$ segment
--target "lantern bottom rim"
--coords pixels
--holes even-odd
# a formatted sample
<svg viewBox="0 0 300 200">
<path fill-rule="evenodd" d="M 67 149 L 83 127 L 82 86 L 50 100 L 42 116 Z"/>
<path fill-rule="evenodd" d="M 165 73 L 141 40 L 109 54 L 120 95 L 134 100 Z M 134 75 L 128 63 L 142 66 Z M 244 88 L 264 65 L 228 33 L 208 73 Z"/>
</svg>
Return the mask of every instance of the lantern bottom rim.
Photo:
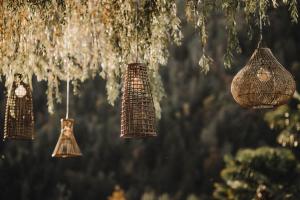
<svg viewBox="0 0 300 200">
<path fill-rule="evenodd" d="M 121 133 L 120 138 L 126 139 L 130 139 L 135 138 L 140 139 L 144 138 L 157 137 L 157 133 L 155 132 L 151 133 L 139 134 L 122 134 Z"/>
<path fill-rule="evenodd" d="M 4 136 L 3 141 L 10 140 L 20 140 L 27 141 L 25 140 L 30 141 L 36 140 L 35 139 L 35 137 L 33 136 L 24 136 L 18 135 L 16 136 Z"/>
<path fill-rule="evenodd" d="M 52 157 L 57 158 L 68 158 L 79 157 L 83 155 L 80 153 L 76 154 L 52 154 Z"/>
<path fill-rule="evenodd" d="M 271 109 L 275 107 L 277 105 L 256 105 L 251 107 L 254 109 Z"/>
</svg>

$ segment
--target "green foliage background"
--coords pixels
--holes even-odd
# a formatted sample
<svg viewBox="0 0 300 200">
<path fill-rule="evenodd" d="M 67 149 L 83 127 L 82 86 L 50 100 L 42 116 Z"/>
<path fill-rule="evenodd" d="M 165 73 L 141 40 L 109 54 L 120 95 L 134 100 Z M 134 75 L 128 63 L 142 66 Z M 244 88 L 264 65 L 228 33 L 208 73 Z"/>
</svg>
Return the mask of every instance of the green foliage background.
<svg viewBox="0 0 300 200">
<path fill-rule="evenodd" d="M 226 168 L 221 172 L 221 176 L 225 183 L 221 184 L 217 183 L 215 185 L 214 198 L 220 200 L 241 200 L 245 199 L 268 200 L 268 199 L 277 200 L 286 199 L 295 200 L 300 198 L 299 194 L 300 188 L 299 178 L 300 174 L 300 164 L 295 157 L 292 152 L 286 149 L 263 147 L 254 150 L 246 149 L 238 152 L 235 158 L 229 156 L 225 157 Z"/>
<path fill-rule="evenodd" d="M 87 81 L 81 86 L 79 96 L 71 96 L 71 116 L 75 118 L 75 134 L 83 154 L 83 158 L 75 159 L 59 160 L 50 158 L 59 134 L 60 117 L 64 117 L 65 105 L 57 105 L 55 114 L 51 115 L 47 114 L 47 101 L 45 95 L 47 84 L 35 82 L 33 90 L 37 137 L 35 142 L 28 142 L 10 141 L 0 144 L 0 199 L 21 200 L 49 200 L 58 199 L 87 200 L 106 199 L 112 192 L 116 184 L 124 189 L 128 200 L 141 199 L 144 193 L 153 193 L 157 196 L 168 194 L 171 200 L 182 199 L 192 199 L 211 200 L 215 182 L 221 182 L 220 171 L 224 167 L 223 156 L 229 153 L 234 154 L 241 148 L 255 148 L 266 145 L 277 146 L 276 139 L 277 132 L 269 129 L 268 125 L 263 119 L 264 111 L 245 110 L 235 104 L 230 94 L 230 83 L 233 76 L 245 63 L 256 46 L 257 38 L 256 33 L 250 41 L 247 34 L 247 26 L 240 24 L 236 27 L 240 30 L 239 36 L 242 54 L 234 56 L 233 69 L 225 70 L 223 66 L 223 56 L 226 49 L 226 29 L 219 25 L 224 24 L 223 20 L 216 12 L 208 23 L 210 41 L 206 48 L 206 53 L 214 58 L 214 63 L 208 75 L 204 76 L 199 72 L 198 65 L 202 47 L 199 42 L 198 33 L 189 25 L 183 21 L 184 42 L 181 47 L 170 46 L 170 58 L 167 66 L 162 68 L 160 72 L 162 76 L 167 96 L 162 103 L 162 118 L 158 124 L 159 137 L 154 139 L 140 140 L 123 140 L 119 139 L 120 127 L 120 104 L 113 107 L 107 104 L 105 89 L 105 82 L 97 78 Z M 288 68 L 298 81 L 300 64 L 300 27 L 291 23 L 288 11 L 284 7 L 274 11 L 270 11 L 270 27 L 265 28 L 265 41 L 284 66 Z M 1 130 L 3 130 L 5 99 L 5 89 L 1 84 Z M 290 105 L 297 103 L 293 100 Z M 62 90 L 66 86 L 61 84 Z"/>
</svg>

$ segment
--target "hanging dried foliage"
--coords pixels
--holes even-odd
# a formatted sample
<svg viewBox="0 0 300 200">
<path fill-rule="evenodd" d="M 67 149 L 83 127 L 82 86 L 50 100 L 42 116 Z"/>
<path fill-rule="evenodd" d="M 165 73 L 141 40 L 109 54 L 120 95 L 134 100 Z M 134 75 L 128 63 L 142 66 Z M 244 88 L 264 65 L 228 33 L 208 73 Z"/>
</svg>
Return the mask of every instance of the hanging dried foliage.
<svg viewBox="0 0 300 200">
<path fill-rule="evenodd" d="M 3 0 L 3 13 L 0 17 L 1 28 L 3 35 L 0 45 L 1 52 L 0 67 L 0 73 L 5 76 L 7 80 L 11 79 L 9 71 L 25 74 L 29 76 L 36 75 L 38 80 L 48 80 L 48 99 L 49 111 L 53 112 L 54 100 L 61 101 L 59 83 L 66 80 L 65 69 L 68 65 L 73 85 L 99 74 L 108 81 L 106 85 L 109 103 L 113 104 L 118 96 L 120 88 L 119 78 L 123 72 L 122 69 L 131 61 L 136 49 L 131 47 L 135 42 L 135 1 L 87 0 L 65 0 L 59 1 L 55 0 L 35 1 L 20 0 L 16 1 Z M 160 113 L 159 103 L 164 95 L 164 91 L 158 71 L 160 65 L 165 65 L 168 59 L 168 46 L 171 41 L 179 44 L 181 38 L 180 21 L 177 15 L 175 0 L 165 1 L 156 1 L 140 0 L 139 9 L 138 31 L 140 36 L 139 45 L 140 58 L 147 63 L 151 71 L 150 77 L 158 117 Z M 11 85 L 7 81 L 7 88 Z"/>
<path fill-rule="evenodd" d="M 33 109 L 32 94 L 30 86 L 22 81 L 22 75 L 16 73 L 15 77 L 15 81 L 13 83 L 11 91 L 8 94 L 7 100 L 5 117 L 4 134 L 4 140 L 9 139 L 32 140 L 35 138 L 34 131 L 34 122 Z"/>
<path fill-rule="evenodd" d="M 121 138 L 135 138 L 152 137 L 157 135 L 155 129 L 155 111 L 152 97 L 148 75 L 146 66 L 142 64 L 138 63 L 133 63 L 128 65 L 125 76 L 124 81 L 124 89 L 122 97 L 121 125 Z"/>
<path fill-rule="evenodd" d="M 44 80 L 48 81 L 48 89 L 47 94 L 49 111 L 53 112 L 55 100 L 60 101 L 59 83 L 65 80 L 65 67 L 70 66 L 70 78 L 75 86 L 80 82 L 99 74 L 107 81 L 106 86 L 109 103 L 114 104 L 119 94 L 120 84 L 119 80 L 127 63 L 133 60 L 131 55 L 136 55 L 134 46 L 135 42 L 135 1 L 117 0 L 15 0 L 2 0 L 0 23 L 1 40 L 0 45 L 0 74 L 6 77 L 6 86 L 10 89 L 13 78 L 10 72 L 23 74 L 29 77 L 35 75 L 39 81 Z M 160 117 L 160 102 L 164 95 L 164 91 L 158 68 L 168 62 L 168 45 L 173 42 L 179 44 L 182 37 L 180 26 L 180 20 L 177 15 L 177 9 L 176 0 L 139 0 L 138 32 L 140 37 L 139 44 L 139 49 L 141 61 L 147 64 L 156 113 Z M 240 11 L 244 12 L 247 19 L 254 15 L 257 0 L 241 1 L 225 0 L 221 1 L 207 0 L 202 1 L 194 0 L 187 0 L 187 16 L 195 14 L 192 22 L 200 31 L 201 40 L 204 47 L 208 41 L 209 30 L 207 28 L 208 17 L 216 10 L 224 11 L 226 18 L 226 27 L 228 31 L 228 49 L 226 56 L 225 63 L 229 63 L 233 56 L 232 52 L 238 50 L 236 13 Z M 280 1 L 289 5 L 293 21 L 297 21 L 298 13 L 296 0 L 272 0 L 274 8 Z M 204 52 L 200 63 L 203 71 L 207 71 L 211 59 Z M 268 0 L 260 0 L 263 4 L 262 9 L 264 14 L 272 5 Z"/>
<path fill-rule="evenodd" d="M 74 120 L 72 119 L 61 119 L 61 131 L 60 136 L 53 153 L 52 156 L 53 157 L 63 158 L 74 157 L 82 156 L 82 154 L 77 143 L 73 132 Z"/>
<path fill-rule="evenodd" d="M 231 89 L 232 94 L 234 98 L 237 103 L 244 107 L 251 108 L 272 108 L 272 107 L 284 104 L 292 97 L 295 91 L 296 87 L 295 82 L 292 76 L 277 60 L 274 56 L 269 48 L 257 48 L 245 67 L 235 76 L 232 82 Z"/>
</svg>

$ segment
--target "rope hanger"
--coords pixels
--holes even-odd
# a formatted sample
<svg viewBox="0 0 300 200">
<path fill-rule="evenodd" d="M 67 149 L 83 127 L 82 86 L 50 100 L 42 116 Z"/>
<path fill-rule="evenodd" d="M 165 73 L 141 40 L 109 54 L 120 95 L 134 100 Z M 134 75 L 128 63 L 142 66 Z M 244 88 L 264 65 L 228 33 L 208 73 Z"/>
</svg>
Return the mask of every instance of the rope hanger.
<svg viewBox="0 0 300 200">
<path fill-rule="evenodd" d="M 70 91 L 69 92 L 70 88 L 70 84 L 69 71 L 69 64 L 67 67 L 67 94 L 66 109 L 66 119 L 68 119 L 69 115 L 69 103 L 70 93 L 69 95 Z"/>
<path fill-rule="evenodd" d="M 258 9 L 259 19 L 259 35 L 260 33 L 259 37 L 258 48 L 260 48 L 263 42 L 263 23 L 262 14 L 261 7 L 261 3 L 262 2 L 258 1 L 259 6 L 258 7 L 259 11 Z"/>
<path fill-rule="evenodd" d="M 66 93 L 67 91 L 66 107 L 66 119 L 70 118 L 69 117 L 69 107 L 70 91 L 70 67 L 68 63 L 67 63 L 65 59 L 65 63 L 63 64 L 68 65 L 65 67 L 67 67 L 66 71 L 67 75 L 67 89 Z M 65 46 L 67 49 L 68 51 L 69 49 L 69 42 L 67 41 L 63 41 L 65 42 Z M 69 23 L 67 28 L 70 29 L 70 26 Z M 64 58 L 66 59 L 68 58 Z"/>
<path fill-rule="evenodd" d="M 139 52 L 138 51 L 138 44 L 139 40 L 138 33 L 138 20 L 139 10 L 138 12 L 139 6 L 139 0 L 136 0 L 136 14 L 135 21 L 136 37 L 136 63 L 138 63 Z"/>
</svg>

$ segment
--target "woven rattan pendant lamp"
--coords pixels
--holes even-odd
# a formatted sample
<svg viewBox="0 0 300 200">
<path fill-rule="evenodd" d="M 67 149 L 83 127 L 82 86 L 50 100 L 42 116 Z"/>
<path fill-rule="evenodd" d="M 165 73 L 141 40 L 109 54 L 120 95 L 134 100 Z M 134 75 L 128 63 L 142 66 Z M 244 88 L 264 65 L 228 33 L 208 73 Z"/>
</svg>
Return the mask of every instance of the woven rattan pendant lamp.
<svg viewBox="0 0 300 200">
<path fill-rule="evenodd" d="M 138 62 L 138 31 L 136 30 L 136 41 L 137 45 L 136 52 L 136 62 L 128 65 L 123 81 L 124 85 L 122 97 L 121 114 L 121 138 L 138 138 L 153 137 L 157 136 L 156 132 L 155 115 L 155 111 L 150 85 L 148 74 L 146 66 Z M 137 30 L 138 4 L 138 0 L 136 3 L 136 28 Z"/>
<path fill-rule="evenodd" d="M 76 141 L 73 130 L 74 123 L 74 119 L 70 119 L 66 118 L 67 119 L 61 119 L 61 131 L 60 136 L 57 143 L 53 153 L 52 156 L 53 157 L 66 158 L 70 157 L 74 157 L 81 156 L 82 154 Z"/>
<path fill-rule="evenodd" d="M 133 63 L 128 65 L 124 81 L 124 90 L 122 96 L 121 126 L 121 138 L 135 138 L 152 137 L 157 136 L 155 129 L 155 112 L 154 105 L 151 93 L 149 79 L 148 80 L 147 68 L 143 64 L 137 63 Z"/>
<path fill-rule="evenodd" d="M 7 98 L 6 111 L 5 115 L 4 136 L 4 140 L 8 139 L 27 140 L 32 140 L 35 138 L 34 129 L 33 102 L 32 101 L 32 93 L 31 89 L 29 85 L 23 82 L 23 78 L 21 74 L 16 74 L 14 77 L 14 81 L 10 92 Z"/>
<path fill-rule="evenodd" d="M 292 76 L 278 61 L 274 56 L 269 48 L 262 47 L 262 20 L 260 16 L 260 40 L 257 48 L 244 68 L 240 70 L 234 78 L 231 85 L 231 92 L 235 101 L 243 107 L 250 108 L 258 109 L 267 108 L 272 108 L 286 103 L 293 95 L 295 91 L 296 87 L 295 81 Z"/>
<path fill-rule="evenodd" d="M 65 119 L 61 119 L 61 132 L 57 143 L 52 155 L 52 157 L 62 158 L 66 158 L 82 156 L 82 154 L 75 138 L 73 129 L 74 125 L 74 119 L 69 119 L 69 87 L 70 89 L 69 82 L 70 82 L 69 77 L 69 69 L 67 69 L 68 73 L 67 86 L 67 94 L 66 113 L 66 117 Z"/>
</svg>

